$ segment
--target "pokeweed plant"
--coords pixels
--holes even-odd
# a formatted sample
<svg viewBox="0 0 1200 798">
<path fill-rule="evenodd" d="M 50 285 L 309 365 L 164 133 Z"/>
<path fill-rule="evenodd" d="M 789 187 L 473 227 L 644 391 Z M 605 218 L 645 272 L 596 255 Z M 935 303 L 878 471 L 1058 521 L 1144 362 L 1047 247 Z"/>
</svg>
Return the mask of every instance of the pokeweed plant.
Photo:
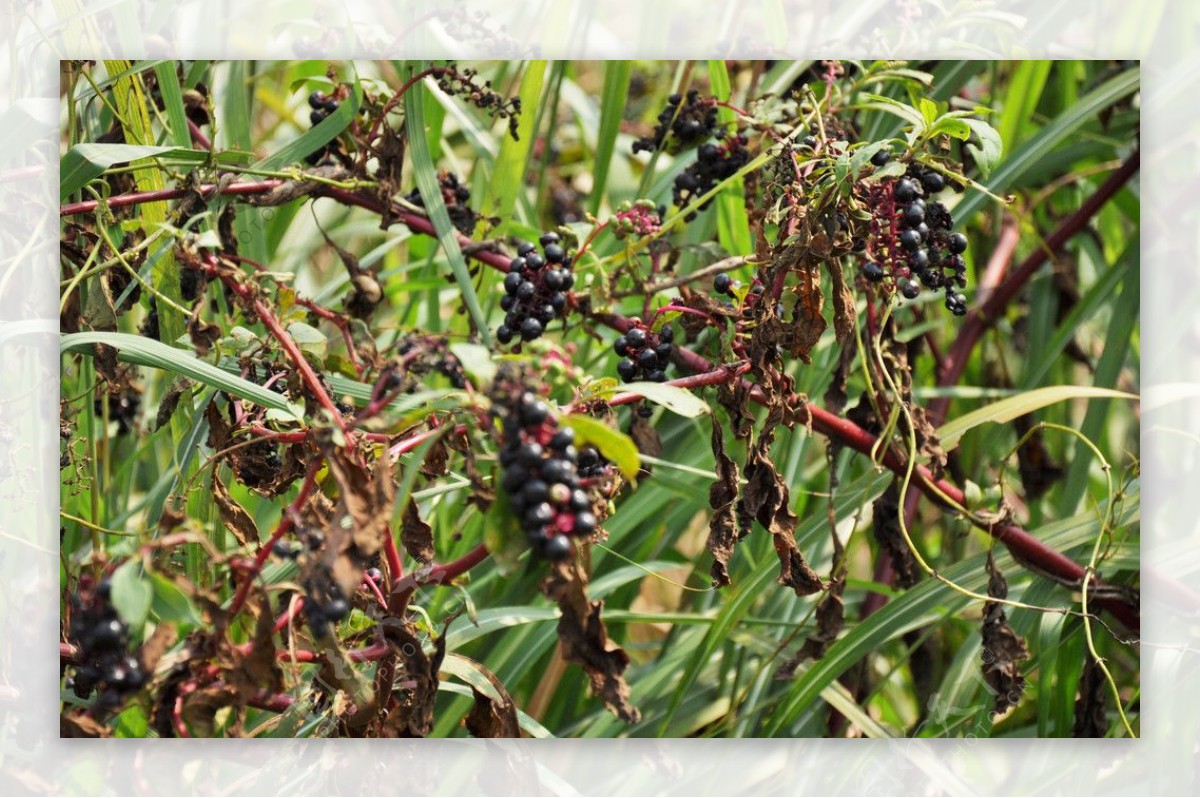
<svg viewBox="0 0 1200 798">
<path fill-rule="evenodd" d="M 472 736 L 1135 735 L 1138 719 L 1137 421 L 1130 411 L 1137 361 L 1137 72 L 1122 64 L 832 62 L 582 63 L 338 63 L 296 62 L 65 63 L 62 192 L 62 730 L 75 736 Z"/>
</svg>

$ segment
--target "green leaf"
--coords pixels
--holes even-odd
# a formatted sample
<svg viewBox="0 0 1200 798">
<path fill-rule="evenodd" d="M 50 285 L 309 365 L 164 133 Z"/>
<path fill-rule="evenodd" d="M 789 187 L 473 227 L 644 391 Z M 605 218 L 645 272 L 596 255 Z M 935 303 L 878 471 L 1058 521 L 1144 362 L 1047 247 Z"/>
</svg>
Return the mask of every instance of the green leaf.
<svg viewBox="0 0 1200 798">
<path fill-rule="evenodd" d="M 175 584 L 164 576 L 156 573 L 150 573 L 150 579 L 152 586 L 153 597 L 151 605 L 155 615 L 160 619 L 166 621 L 196 625 L 202 623 L 202 618 L 188 596 Z"/>
<path fill-rule="evenodd" d="M 192 141 L 178 77 L 175 67 L 175 62 L 164 62 L 153 67 L 170 126 L 170 138 L 175 145 L 185 148 L 190 148 Z"/>
<path fill-rule="evenodd" d="M 319 358 L 324 357 L 327 347 L 327 338 L 320 330 L 302 322 L 292 322 L 287 327 L 287 331 L 299 348 Z"/>
<path fill-rule="evenodd" d="M 445 207 L 437 177 L 436 165 L 432 161 L 427 138 L 428 134 L 423 120 L 425 88 L 419 81 L 408 90 L 404 97 L 405 123 L 414 177 L 425 208 L 459 287 L 465 305 L 485 344 L 491 344 L 491 334 L 457 238 L 457 231 L 453 226 Z"/>
<path fill-rule="evenodd" d="M 83 143 L 72 146 L 60 161 L 60 199 L 64 200 L 79 191 L 85 185 L 115 165 L 139 161 L 148 158 L 155 158 L 164 161 L 194 165 L 203 164 L 209 160 L 210 153 L 183 147 L 144 145 Z M 226 151 L 217 160 L 228 163 L 248 160 L 246 154 L 235 151 Z"/>
<path fill-rule="evenodd" d="M 450 350 L 460 361 L 464 370 L 472 379 L 477 387 L 482 388 L 491 383 L 494 379 L 497 369 L 491 350 L 481 345 L 462 342 L 456 342 L 449 345 Z"/>
<path fill-rule="evenodd" d="M 154 591 L 150 581 L 146 577 L 141 562 L 136 559 L 130 559 L 116 569 L 111 578 L 111 601 L 120 618 L 135 632 L 140 632 L 150 612 Z"/>
<path fill-rule="evenodd" d="M 606 61 L 604 85 L 601 100 L 600 119 L 595 158 L 594 176 L 590 208 L 593 215 L 599 214 L 620 128 L 627 104 L 632 72 L 632 62 L 625 60 Z"/>
<path fill-rule="evenodd" d="M 980 141 L 978 145 L 969 142 L 966 147 L 974 159 L 982 175 L 986 178 L 1001 158 L 1003 150 L 1003 143 L 997 131 L 985 121 L 977 119 L 966 119 L 961 120 Z"/>
<path fill-rule="evenodd" d="M 118 359 L 131 364 L 159 369 L 180 374 L 203 384 L 237 396 L 267 408 L 277 410 L 292 416 L 292 410 L 284 397 L 199 359 L 192 353 L 137 335 L 113 332 L 87 332 L 61 335 L 60 352 L 78 352 L 89 356 L 94 354 L 93 345 L 98 343 L 114 347 L 118 352 Z"/>
<path fill-rule="evenodd" d="M 868 102 L 861 107 L 887 112 L 899 117 L 912 125 L 914 133 L 924 129 L 926 125 L 925 117 L 920 111 L 906 104 L 885 96 L 867 93 L 863 93 Z"/>
<path fill-rule="evenodd" d="M 936 102 L 926 97 L 919 98 L 919 109 L 923 117 L 926 126 L 932 126 L 938 117 L 938 111 Z"/>
<path fill-rule="evenodd" d="M 672 411 L 679 415 L 690 418 L 694 418 L 709 412 L 710 408 L 708 404 L 694 394 L 687 390 L 679 387 L 660 383 L 639 381 L 623 385 L 624 391 L 641 396 Z"/>
<path fill-rule="evenodd" d="M 1055 403 L 1073 399 L 1104 398 L 1119 398 L 1137 400 L 1137 395 L 1105 388 L 1066 385 L 1041 388 L 998 401 L 948 422 L 938 430 L 942 446 L 948 451 L 955 447 L 965 433 L 986 423 L 1006 423 L 1014 419 Z"/>
<path fill-rule="evenodd" d="M 576 433 L 581 445 L 589 443 L 595 446 L 603 456 L 614 463 L 626 478 L 631 480 L 636 477 L 640 467 L 640 458 L 638 449 L 630 437 L 589 416 L 578 414 L 571 414 L 561 418 L 560 423 L 573 429 Z"/>
<path fill-rule="evenodd" d="M 517 139 L 507 135 L 503 139 L 483 206 L 483 214 L 487 216 L 497 216 L 501 218 L 500 230 L 511 219 L 518 194 L 523 188 L 528 159 L 533 145 L 534 110 L 538 107 L 547 64 L 545 60 L 535 60 L 527 63 L 518 94 L 523 110 L 518 120 Z"/>
<path fill-rule="evenodd" d="M 287 166 L 302 165 L 305 158 L 323 147 L 335 138 L 348 127 L 357 114 L 362 100 L 362 89 L 356 80 L 352 85 L 351 95 L 332 113 L 323 120 L 273 154 L 263 159 L 254 165 L 254 169 L 266 171 L 277 171 Z"/>
</svg>

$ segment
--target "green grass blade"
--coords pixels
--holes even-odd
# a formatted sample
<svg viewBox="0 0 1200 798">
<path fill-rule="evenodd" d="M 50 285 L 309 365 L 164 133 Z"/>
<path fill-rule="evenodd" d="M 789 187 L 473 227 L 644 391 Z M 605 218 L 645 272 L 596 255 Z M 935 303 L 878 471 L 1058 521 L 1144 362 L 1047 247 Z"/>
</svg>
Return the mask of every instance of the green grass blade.
<svg viewBox="0 0 1200 798">
<path fill-rule="evenodd" d="M 484 343 L 491 345 L 491 332 L 474 287 L 472 279 L 458 242 L 457 233 L 451 222 L 443 201 L 436 168 L 431 158 L 424 119 L 424 86 L 419 83 L 410 88 L 404 98 L 406 131 L 414 178 L 426 209 L 462 294 L 463 301 Z"/>
<path fill-rule="evenodd" d="M 216 366 L 201 360 L 189 352 L 171 347 L 164 343 L 133 334 L 113 332 L 86 332 L 61 335 L 60 352 L 77 352 L 89 355 L 93 354 L 93 345 L 99 343 L 118 349 L 118 359 L 128 363 L 172 372 L 255 403 L 261 406 L 290 414 L 294 412 L 283 396 L 239 377 L 230 374 Z"/>
<path fill-rule="evenodd" d="M 594 176 L 590 209 L 594 215 L 598 215 L 605 196 L 605 191 L 622 119 L 627 105 L 632 72 L 632 62 L 622 60 L 606 62 L 603 92 L 601 98 L 600 123 L 597 138 Z"/>
<path fill-rule="evenodd" d="M 547 61 L 534 60 L 527 63 L 518 94 L 522 108 L 517 129 L 519 138 L 515 140 L 509 134 L 504 137 L 483 205 L 483 215 L 500 217 L 501 221 L 499 229 L 503 230 L 510 221 L 516 204 L 518 193 L 523 189 L 528 160 L 533 146 L 535 117 L 546 71 Z"/>
<path fill-rule="evenodd" d="M 160 64 L 155 66 L 155 74 L 170 126 L 168 139 L 178 147 L 191 147 L 192 141 L 178 77 L 175 68 L 174 62 Z"/>
</svg>

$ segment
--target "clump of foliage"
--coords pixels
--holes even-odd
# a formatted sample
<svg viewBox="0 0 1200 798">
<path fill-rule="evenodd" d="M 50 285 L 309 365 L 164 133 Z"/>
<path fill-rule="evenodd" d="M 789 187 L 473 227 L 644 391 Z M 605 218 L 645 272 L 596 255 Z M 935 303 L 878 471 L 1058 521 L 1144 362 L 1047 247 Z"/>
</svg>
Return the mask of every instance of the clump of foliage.
<svg viewBox="0 0 1200 798">
<path fill-rule="evenodd" d="M 1138 722 L 1136 417 L 1137 215 L 1127 193 L 1138 166 L 1135 71 L 1096 64 L 817 62 L 395 64 L 159 62 L 140 70 L 115 62 L 65 62 L 62 191 L 62 731 L 77 736 L 694 736 L 1134 734 Z M 598 118 L 595 140 L 573 122 Z"/>
</svg>

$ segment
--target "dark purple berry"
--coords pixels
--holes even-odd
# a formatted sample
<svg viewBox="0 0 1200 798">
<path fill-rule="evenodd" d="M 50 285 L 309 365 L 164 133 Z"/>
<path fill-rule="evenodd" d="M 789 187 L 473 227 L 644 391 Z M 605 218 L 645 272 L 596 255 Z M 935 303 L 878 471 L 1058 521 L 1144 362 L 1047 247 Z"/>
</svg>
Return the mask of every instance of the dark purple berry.
<svg viewBox="0 0 1200 798">
<path fill-rule="evenodd" d="M 560 562 L 566 560 L 570 555 L 572 551 L 572 545 L 570 541 L 566 536 L 560 535 L 555 535 L 546 539 L 545 543 L 540 547 L 540 553 L 543 558 L 551 562 Z"/>
<path fill-rule="evenodd" d="M 926 171 L 921 177 L 921 181 L 927 194 L 935 194 L 941 191 L 945 186 L 945 180 L 941 174 L 933 171 Z"/>
<path fill-rule="evenodd" d="M 537 318 L 526 318 L 520 325 L 521 338 L 526 341 L 530 341 L 539 337 L 543 331 L 543 325 Z"/>
<path fill-rule="evenodd" d="M 633 349 L 641 349 L 646 343 L 647 339 L 645 330 L 639 327 L 632 327 L 625 335 L 629 347 Z"/>
<path fill-rule="evenodd" d="M 871 162 L 875 167 L 882 167 L 890 160 L 891 156 L 890 152 L 886 149 L 881 149 L 872 155 Z"/>
<path fill-rule="evenodd" d="M 500 343 L 505 344 L 510 343 L 513 337 L 513 332 L 507 325 L 501 324 L 496 331 L 496 336 Z"/>
<path fill-rule="evenodd" d="M 732 283 L 732 279 L 727 273 L 723 273 L 716 276 L 713 285 L 716 292 L 720 294 L 729 294 Z"/>
<path fill-rule="evenodd" d="M 515 294 L 524 281 L 518 271 L 514 270 L 505 275 L 504 282 L 504 287 L 507 294 Z"/>
<path fill-rule="evenodd" d="M 573 445 L 575 438 L 575 431 L 569 427 L 564 427 L 557 430 L 551 438 L 549 442 L 549 448 L 556 450 L 561 450 L 568 446 Z"/>
<path fill-rule="evenodd" d="M 968 243 L 968 239 L 964 234 L 956 232 L 951 234 L 948 238 L 947 243 L 947 247 L 951 253 L 957 255 L 963 253 L 967 249 Z"/>
<path fill-rule="evenodd" d="M 561 263 L 566 255 L 565 251 L 558 243 L 552 243 L 544 246 L 544 255 L 546 260 L 551 263 Z"/>
<path fill-rule="evenodd" d="M 872 282 L 878 282 L 884 279 L 885 273 L 880 265 L 871 261 L 867 261 L 862 268 L 862 275 L 868 280 Z"/>
<path fill-rule="evenodd" d="M 900 291 L 905 298 L 910 300 L 915 299 L 920 295 L 920 285 L 912 279 L 903 281 L 900 285 Z"/>
<path fill-rule="evenodd" d="M 595 531 L 597 524 L 597 520 L 593 513 L 585 510 L 575 514 L 573 533 L 581 536 L 591 534 Z"/>
<path fill-rule="evenodd" d="M 896 182 L 893 191 L 894 199 L 900 202 L 907 202 L 917 197 L 917 187 L 910 179 L 902 178 Z"/>
<path fill-rule="evenodd" d="M 561 290 L 564 286 L 565 282 L 565 275 L 563 271 L 559 269 L 551 269 L 546 272 L 543 279 L 544 285 L 549 289 L 553 291 Z"/>
<path fill-rule="evenodd" d="M 638 369 L 637 364 L 630 360 L 621 360 L 617 366 L 617 371 L 622 380 L 629 382 L 634 380 L 637 374 Z"/>
<path fill-rule="evenodd" d="M 619 356 L 624 357 L 628 354 L 628 345 L 625 337 L 621 335 L 614 343 L 614 350 Z"/>
<path fill-rule="evenodd" d="M 914 252 L 919 248 L 922 241 L 921 234 L 915 229 L 909 229 L 902 232 L 899 238 L 901 246 L 908 252 Z"/>
</svg>

